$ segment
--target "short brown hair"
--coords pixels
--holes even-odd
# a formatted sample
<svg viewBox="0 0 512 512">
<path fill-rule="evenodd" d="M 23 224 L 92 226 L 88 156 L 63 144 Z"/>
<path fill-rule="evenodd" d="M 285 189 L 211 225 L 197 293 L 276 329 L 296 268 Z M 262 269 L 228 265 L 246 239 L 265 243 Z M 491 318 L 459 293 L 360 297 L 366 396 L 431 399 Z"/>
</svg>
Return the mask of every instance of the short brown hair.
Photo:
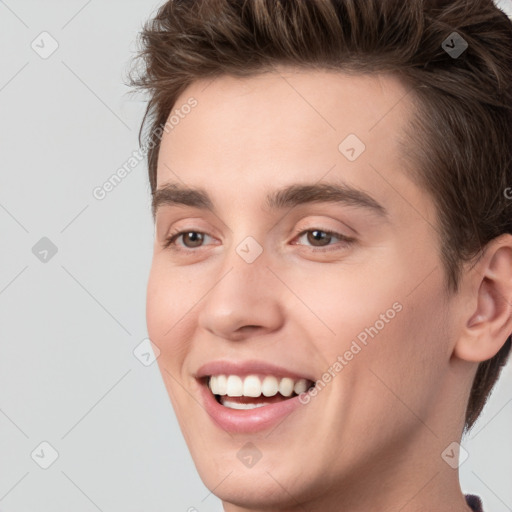
<svg viewBox="0 0 512 512">
<path fill-rule="evenodd" d="M 150 97 L 139 134 L 140 143 L 144 125 L 150 120 L 152 133 L 159 129 L 160 134 L 179 95 L 194 81 L 223 75 L 248 76 L 273 70 L 276 65 L 361 72 L 391 72 L 410 88 L 417 109 L 408 131 L 409 144 L 404 145 L 405 154 L 415 162 L 414 178 L 434 199 L 437 209 L 441 238 L 440 254 L 446 275 L 447 289 L 457 292 L 463 263 L 475 260 L 489 241 L 504 233 L 512 233 L 512 200 L 506 197 L 507 184 L 512 186 L 512 24 L 508 17 L 489 0 L 273 0 L 169 0 L 146 22 L 140 35 L 141 48 L 136 60 L 142 60 L 144 68 L 130 73 L 129 85 L 150 92 Z M 465 431 L 470 429 L 480 414 L 507 360 L 511 345 L 510 335 L 500 351 L 492 358 L 479 364 L 466 410 Z M 155 194 L 159 140 L 149 150 L 147 157 L 151 190 Z M 454 46 L 454 37 L 469 46 L 459 55 L 450 54 L 447 49 Z"/>
</svg>

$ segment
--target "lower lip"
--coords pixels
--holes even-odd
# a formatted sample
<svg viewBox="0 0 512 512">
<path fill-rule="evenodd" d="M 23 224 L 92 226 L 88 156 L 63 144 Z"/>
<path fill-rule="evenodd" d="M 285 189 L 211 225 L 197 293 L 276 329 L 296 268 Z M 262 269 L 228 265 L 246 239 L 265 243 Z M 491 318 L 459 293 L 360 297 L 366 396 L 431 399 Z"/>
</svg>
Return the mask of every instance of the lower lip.
<svg viewBox="0 0 512 512">
<path fill-rule="evenodd" d="M 219 427 L 228 432 L 235 433 L 252 433 L 266 429 L 278 424 L 278 422 L 301 406 L 305 406 L 299 400 L 299 395 L 283 401 L 252 409 L 242 410 L 228 408 L 217 402 L 214 396 L 205 384 L 201 384 L 201 390 L 203 403 L 207 412 L 212 419 Z"/>
</svg>

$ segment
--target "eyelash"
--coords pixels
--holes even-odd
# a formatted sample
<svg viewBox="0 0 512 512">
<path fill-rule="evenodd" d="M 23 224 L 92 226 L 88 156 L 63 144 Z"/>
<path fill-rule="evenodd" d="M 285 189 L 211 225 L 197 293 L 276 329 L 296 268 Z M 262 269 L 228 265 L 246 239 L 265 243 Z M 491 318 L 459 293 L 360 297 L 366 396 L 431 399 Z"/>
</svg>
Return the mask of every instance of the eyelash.
<svg viewBox="0 0 512 512">
<path fill-rule="evenodd" d="M 174 251 L 193 252 L 199 248 L 188 248 L 175 245 L 171 247 L 176 239 L 177 239 L 182 235 L 190 233 L 199 233 L 203 235 L 210 236 L 203 232 L 194 230 L 176 230 L 169 235 L 165 240 L 163 246 L 165 250 L 169 248 Z M 294 234 L 294 239 L 302 236 L 310 232 L 319 231 L 326 234 L 329 238 L 333 236 L 339 239 L 344 247 L 348 247 L 354 243 L 355 239 L 346 236 L 331 230 L 316 227 L 304 230 L 296 230 Z M 307 246 L 312 248 L 314 252 L 327 252 L 340 249 L 335 246 L 333 247 L 329 246 L 321 247 Z"/>
</svg>

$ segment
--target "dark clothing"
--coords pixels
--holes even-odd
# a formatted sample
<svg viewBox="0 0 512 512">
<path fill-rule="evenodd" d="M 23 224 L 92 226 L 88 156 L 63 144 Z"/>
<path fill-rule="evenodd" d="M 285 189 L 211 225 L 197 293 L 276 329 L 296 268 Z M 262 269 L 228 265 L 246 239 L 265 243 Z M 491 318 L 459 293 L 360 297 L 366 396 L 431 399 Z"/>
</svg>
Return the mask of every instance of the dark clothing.
<svg viewBox="0 0 512 512">
<path fill-rule="evenodd" d="M 474 495 L 465 495 L 466 501 L 467 503 L 471 508 L 474 512 L 483 512 L 481 499 L 478 496 Z"/>
</svg>

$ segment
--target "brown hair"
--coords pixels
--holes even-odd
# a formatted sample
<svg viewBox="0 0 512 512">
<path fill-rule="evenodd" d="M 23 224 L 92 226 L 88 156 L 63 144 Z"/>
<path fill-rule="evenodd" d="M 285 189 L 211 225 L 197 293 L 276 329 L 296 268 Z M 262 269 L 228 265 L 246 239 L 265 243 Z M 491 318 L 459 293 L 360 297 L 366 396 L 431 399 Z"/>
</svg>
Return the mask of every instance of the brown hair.
<svg viewBox="0 0 512 512">
<path fill-rule="evenodd" d="M 390 72 L 400 77 L 411 90 L 416 112 L 408 131 L 409 143 L 403 147 L 405 154 L 415 162 L 414 178 L 434 199 L 437 209 L 441 239 L 441 256 L 446 274 L 447 288 L 456 293 L 463 263 L 475 260 L 489 241 L 503 233 L 512 233 L 512 202 L 504 192 L 512 183 L 512 88 L 512 22 L 489 0 L 250 0 L 169 0 L 146 22 L 140 35 L 141 48 L 136 60 L 144 63 L 142 72 L 136 69 L 130 73 L 129 85 L 150 92 L 150 97 L 139 134 L 140 142 L 144 126 L 151 120 L 150 133 L 161 132 L 179 95 L 194 81 L 223 75 L 248 76 L 272 70 L 277 65 L 367 73 Z M 466 410 L 465 429 L 469 431 L 480 414 L 509 355 L 512 339 L 510 335 L 500 351 L 492 358 L 479 364 Z M 149 150 L 147 156 L 151 193 L 155 194 L 159 138 Z M 447 51 L 455 45 L 454 38 L 462 37 L 468 46 L 459 56 Z"/>
</svg>

